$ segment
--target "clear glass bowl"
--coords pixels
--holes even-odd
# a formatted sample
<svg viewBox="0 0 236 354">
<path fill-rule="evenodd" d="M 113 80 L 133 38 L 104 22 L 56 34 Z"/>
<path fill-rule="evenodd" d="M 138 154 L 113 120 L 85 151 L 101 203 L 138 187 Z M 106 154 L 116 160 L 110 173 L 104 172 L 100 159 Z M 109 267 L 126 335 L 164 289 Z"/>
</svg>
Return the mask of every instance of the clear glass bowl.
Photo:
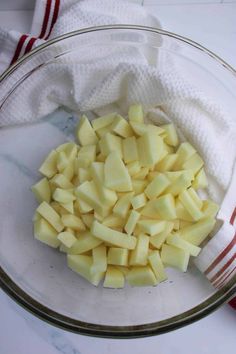
<svg viewBox="0 0 236 354">
<path fill-rule="evenodd" d="M 67 268 L 65 255 L 42 244 L 33 238 L 32 218 L 36 203 L 29 187 L 39 178 L 37 170 L 43 158 L 50 149 L 65 141 L 73 130 L 74 121 L 69 112 L 66 117 L 59 113 L 34 124 L 0 129 L 0 155 L 1 175 L 0 192 L 1 196 L 0 219 L 0 285 L 10 296 L 27 309 L 41 318 L 65 329 L 84 334 L 107 337 L 138 337 L 163 333 L 180 327 L 207 315 L 232 297 L 235 291 L 235 278 L 231 280 L 219 290 L 214 289 L 202 274 L 192 265 L 187 273 L 182 273 L 168 269 L 169 279 L 156 287 L 136 288 L 125 287 L 121 290 L 104 289 L 100 285 L 97 289 Z M 151 53 L 151 58 L 168 56 L 185 76 L 216 100 L 220 100 L 223 107 L 231 107 L 232 112 L 236 112 L 236 72 L 221 59 L 200 45 L 178 35 L 157 29 L 138 26 L 116 26 L 99 27 L 75 31 L 54 39 L 38 47 L 3 73 L 0 79 L 0 111 L 8 108 L 19 109 L 19 117 L 23 118 L 24 114 L 14 97 L 24 90 L 30 80 L 37 84 L 37 74 L 49 66 L 74 53 L 79 62 L 89 60 L 90 49 L 98 57 L 117 46 L 124 49 L 130 48 L 137 49 L 147 56 Z M 44 85 L 51 83 L 49 76 Z M 150 61 L 150 65 L 156 65 L 156 61 Z"/>
</svg>

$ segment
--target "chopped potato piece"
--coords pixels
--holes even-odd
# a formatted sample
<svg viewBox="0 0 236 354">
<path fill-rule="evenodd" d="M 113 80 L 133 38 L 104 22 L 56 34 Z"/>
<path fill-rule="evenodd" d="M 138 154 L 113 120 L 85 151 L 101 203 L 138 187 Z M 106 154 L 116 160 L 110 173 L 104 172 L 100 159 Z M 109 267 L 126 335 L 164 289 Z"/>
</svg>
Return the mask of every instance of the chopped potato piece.
<svg viewBox="0 0 236 354">
<path fill-rule="evenodd" d="M 135 179 L 139 179 L 144 180 L 148 174 L 149 173 L 149 169 L 148 167 L 144 167 L 142 168 L 141 168 L 139 172 L 137 174 L 133 175 L 134 180 Z"/>
<path fill-rule="evenodd" d="M 36 210 L 42 217 L 48 221 L 50 225 L 54 227 L 58 232 L 62 231 L 63 227 L 60 216 L 49 204 L 44 201 L 45 202 L 42 202 Z"/>
<path fill-rule="evenodd" d="M 77 199 L 74 203 L 74 207 L 77 213 L 88 213 L 92 211 L 93 209 L 93 207 L 92 207 L 87 203 L 81 199 Z"/>
<path fill-rule="evenodd" d="M 176 207 L 176 214 L 178 219 L 190 222 L 194 221 L 194 220 L 187 210 L 183 205 L 179 199 L 178 197 L 176 200 L 175 209 Z"/>
<path fill-rule="evenodd" d="M 199 209 L 202 209 L 203 205 L 203 202 L 202 201 L 196 192 L 193 188 L 189 188 L 188 191 L 188 193 L 195 203 Z"/>
<path fill-rule="evenodd" d="M 177 159 L 178 155 L 174 153 L 172 154 L 168 154 L 161 159 L 160 162 L 159 161 L 155 167 L 155 170 L 158 171 L 163 172 L 167 171 L 171 171 L 172 167 L 173 167 Z"/>
<path fill-rule="evenodd" d="M 78 140 L 82 146 L 88 145 L 92 145 L 97 143 L 98 141 L 98 139 L 88 119 L 84 114 L 80 119 L 77 129 L 76 135 Z"/>
<path fill-rule="evenodd" d="M 126 277 L 126 278 L 128 282 L 131 286 L 152 286 L 157 284 L 157 281 L 155 276 L 153 272 L 149 266 L 135 266 L 137 267 L 132 267 L 132 268 L 128 273 Z"/>
<path fill-rule="evenodd" d="M 110 247 L 108 251 L 107 260 L 108 264 L 122 266 L 128 266 L 128 256 L 129 254 L 127 249 L 120 248 Z"/>
<path fill-rule="evenodd" d="M 132 186 L 131 179 L 125 166 L 123 162 L 119 156 L 116 152 L 111 152 L 107 158 L 105 162 L 104 172 L 105 174 L 105 185 L 106 187 L 119 192 L 125 192 L 132 191 Z"/>
<path fill-rule="evenodd" d="M 213 217 L 207 217 L 189 226 L 187 226 L 183 228 L 178 231 L 179 234 L 182 238 L 196 246 L 199 246 L 212 230 L 214 226 L 216 221 Z"/>
<path fill-rule="evenodd" d="M 155 276 L 158 283 L 166 280 L 167 279 L 167 275 L 165 271 L 164 266 L 161 259 L 159 252 L 160 251 L 155 250 L 150 252 L 148 256 L 148 261 Z"/>
<path fill-rule="evenodd" d="M 202 212 L 203 212 L 205 217 L 215 217 L 219 209 L 219 206 L 217 204 L 210 200 L 204 200 L 202 204 Z"/>
<path fill-rule="evenodd" d="M 121 196 L 115 205 L 113 209 L 114 214 L 115 214 L 123 218 L 125 218 L 127 215 L 131 206 L 131 201 L 134 194 L 133 192 L 129 193 L 125 193 L 122 197 Z"/>
<path fill-rule="evenodd" d="M 108 215 L 106 218 L 105 217 L 102 223 L 106 226 L 112 228 L 120 227 L 123 228 L 125 220 L 121 217 L 117 215 L 113 214 Z"/>
<path fill-rule="evenodd" d="M 175 197 L 179 195 L 180 193 L 186 189 L 191 186 L 191 175 L 190 177 L 187 173 L 183 173 L 174 181 L 173 181 L 171 185 L 166 189 L 166 193 L 170 193 L 171 194 Z"/>
<path fill-rule="evenodd" d="M 171 245 L 184 250 L 190 253 L 190 255 L 194 256 L 195 258 L 200 252 L 202 250 L 198 247 L 185 240 L 177 234 L 170 234 L 167 238 L 166 240 L 167 244 Z"/>
<path fill-rule="evenodd" d="M 107 259 L 106 248 L 102 243 L 101 245 L 97 247 L 92 249 L 92 253 L 93 261 L 91 268 L 91 273 L 105 272 L 107 268 Z"/>
<path fill-rule="evenodd" d="M 154 199 L 158 197 L 161 193 L 163 193 L 170 184 L 170 182 L 168 178 L 163 174 L 160 173 L 150 182 L 145 190 L 145 193 L 149 199 Z"/>
<path fill-rule="evenodd" d="M 113 132 L 122 137 L 125 138 L 133 136 L 133 131 L 126 119 L 125 119 L 119 115 L 116 115 L 112 124 L 111 128 Z"/>
<path fill-rule="evenodd" d="M 44 219 L 40 217 L 39 219 L 34 222 L 34 237 L 38 240 L 54 248 L 56 248 L 60 245 L 60 241 L 57 238 L 57 231 Z"/>
<path fill-rule="evenodd" d="M 70 161 L 69 160 L 65 152 L 63 151 L 59 152 L 58 151 L 57 162 L 57 169 L 61 174 L 64 170 L 68 165 Z"/>
<path fill-rule="evenodd" d="M 42 164 L 39 169 L 39 172 L 48 178 L 50 178 L 54 176 L 57 172 L 57 161 L 58 153 L 54 150 L 52 150 L 46 158 Z"/>
<path fill-rule="evenodd" d="M 183 164 L 195 153 L 196 153 L 196 151 L 191 144 L 187 142 L 182 142 L 184 143 L 181 143 L 176 152 L 178 156 L 176 162 L 174 166 L 174 170 L 178 170 L 182 168 Z"/>
<path fill-rule="evenodd" d="M 179 198 L 183 205 L 188 211 L 188 212 L 192 217 L 195 221 L 196 221 L 202 218 L 203 216 L 203 214 L 200 209 L 195 202 L 189 193 L 188 190 L 184 190 L 181 194 L 180 192 Z"/>
<path fill-rule="evenodd" d="M 198 189 L 203 188 L 201 189 L 207 188 L 208 184 L 207 178 L 205 172 L 203 168 L 196 174 L 196 175 L 194 180 L 192 184 L 192 186 L 193 188 Z"/>
<path fill-rule="evenodd" d="M 149 244 L 149 236 L 148 236 L 144 234 L 140 233 L 137 238 L 137 243 L 135 249 L 131 251 L 129 264 L 134 266 L 135 265 L 146 265 L 147 263 L 148 254 Z"/>
<path fill-rule="evenodd" d="M 138 209 L 142 207 L 146 204 L 147 200 L 146 195 L 144 193 L 140 193 L 142 194 L 139 194 L 135 196 L 131 199 L 131 202 L 133 209 Z"/>
<path fill-rule="evenodd" d="M 186 272 L 189 260 L 190 255 L 188 251 L 181 249 L 171 245 L 164 244 L 162 247 L 161 254 L 161 259 L 164 264 L 172 267 L 177 268 L 183 272 Z"/>
<path fill-rule="evenodd" d="M 91 229 L 90 228 L 94 220 L 94 215 L 92 214 L 84 214 L 80 216 L 82 217 L 81 218 L 83 222 L 87 227 L 87 228 Z"/>
<path fill-rule="evenodd" d="M 64 226 L 66 227 L 70 227 L 72 229 L 80 231 L 84 231 L 86 229 L 84 224 L 81 219 L 77 216 L 69 214 L 67 215 L 62 215 L 61 220 Z"/>
<path fill-rule="evenodd" d="M 125 280 L 124 275 L 120 270 L 113 266 L 108 266 L 107 269 L 104 282 L 103 285 L 103 287 L 108 288 L 123 288 L 125 283 Z"/>
<path fill-rule="evenodd" d="M 146 180 L 137 180 L 132 178 L 132 187 L 135 194 L 136 195 L 141 193 L 144 192 L 145 189 L 148 183 Z"/>
<path fill-rule="evenodd" d="M 141 170 L 141 166 L 139 162 L 138 161 L 134 161 L 129 163 L 126 165 L 127 171 L 128 169 L 129 174 L 131 177 L 138 174 L 140 171 Z"/>
<path fill-rule="evenodd" d="M 68 248 L 71 248 L 76 241 L 77 240 L 75 236 L 71 233 L 66 231 L 64 232 L 62 232 L 58 234 L 57 238 L 62 244 Z"/>
<path fill-rule="evenodd" d="M 70 189 L 74 187 L 72 182 L 67 178 L 66 178 L 64 174 L 56 174 L 50 181 L 50 182 L 57 187 L 64 189 Z"/>
<path fill-rule="evenodd" d="M 144 119 L 143 110 L 141 105 L 139 104 L 134 104 L 129 107 L 128 116 L 130 122 L 134 122 L 143 123 Z"/>
<path fill-rule="evenodd" d="M 184 163 L 182 167 L 187 170 L 187 169 L 191 169 L 193 171 L 194 175 L 198 173 L 202 167 L 204 163 L 202 159 L 199 155 L 200 154 L 195 153 Z"/>
<path fill-rule="evenodd" d="M 142 231 L 150 235 L 151 236 L 153 236 L 161 232 L 165 229 L 166 225 L 166 221 L 152 220 L 144 220 L 146 219 L 138 221 L 138 225 Z"/>
<path fill-rule="evenodd" d="M 155 248 L 160 249 L 163 244 L 166 240 L 166 239 L 173 229 L 174 223 L 169 221 L 167 221 L 165 227 L 165 229 L 161 232 L 155 235 L 150 237 L 150 244 Z"/>
<path fill-rule="evenodd" d="M 53 199 L 58 202 L 61 203 L 68 203 L 75 200 L 76 198 L 72 191 L 62 189 L 60 188 L 56 188 L 55 192 L 53 194 Z"/>
<path fill-rule="evenodd" d="M 101 128 L 107 127 L 107 126 L 112 124 L 116 115 L 116 113 L 111 113 L 106 115 L 92 120 L 91 123 L 94 130 L 97 131 L 99 129 L 103 129 Z"/>
<path fill-rule="evenodd" d="M 137 142 L 135 137 L 134 136 L 126 138 L 122 141 L 123 149 L 123 154 L 125 163 L 133 162 L 134 161 L 138 161 L 138 157 Z"/>
<path fill-rule="evenodd" d="M 47 178 L 44 178 L 31 187 L 31 189 L 35 196 L 38 202 L 40 203 L 44 201 L 48 203 L 50 203 L 51 197 L 51 192 L 49 183 Z"/>
<path fill-rule="evenodd" d="M 163 141 L 161 137 L 154 132 L 151 131 L 146 133 L 139 138 L 137 140 L 138 149 L 139 157 L 140 164 L 145 167 L 147 167 L 155 165 L 159 160 L 163 149 Z"/>
<path fill-rule="evenodd" d="M 165 220 L 171 220 L 176 219 L 175 202 L 172 194 L 166 194 L 161 197 L 157 198 L 155 201 L 155 208 L 159 216 Z"/>
<path fill-rule="evenodd" d="M 87 168 L 85 168 L 79 167 L 77 172 L 79 181 L 80 185 L 81 184 L 86 181 L 91 181 L 92 177 L 91 179 L 91 174 L 89 169 Z"/>
<path fill-rule="evenodd" d="M 60 203 L 60 204 L 62 207 L 64 209 L 71 214 L 74 214 L 74 204 L 72 200 L 71 202 L 65 203 Z"/>
<path fill-rule="evenodd" d="M 87 146 L 82 146 L 79 151 L 77 156 L 78 160 L 78 167 L 80 167 L 87 168 L 91 162 L 95 161 L 96 155 L 96 145 L 89 145 Z"/>
<path fill-rule="evenodd" d="M 140 218 L 140 213 L 136 212 L 138 211 L 132 210 L 124 227 L 124 228 L 128 235 L 132 234 L 135 227 L 137 223 L 139 218 Z"/>
<path fill-rule="evenodd" d="M 111 153 L 114 152 L 116 152 L 121 159 L 123 155 L 122 150 L 122 139 L 114 134 L 108 133 L 106 134 L 105 134 L 99 142 L 99 144 L 101 151 L 102 155 L 107 156 Z"/>
<path fill-rule="evenodd" d="M 68 249 L 67 248 L 67 253 L 70 254 L 75 254 L 75 255 L 84 253 L 95 248 L 102 244 L 102 240 L 100 240 L 92 235 L 89 231 L 85 231 L 85 232 L 79 234 L 77 239 L 73 246 Z"/>
<path fill-rule="evenodd" d="M 163 125 L 160 127 L 164 129 L 166 133 L 166 138 L 165 136 L 164 140 L 168 145 L 174 146 L 177 146 L 179 143 L 179 141 L 177 133 L 175 128 L 173 124 L 165 124 L 167 125 Z"/>
</svg>

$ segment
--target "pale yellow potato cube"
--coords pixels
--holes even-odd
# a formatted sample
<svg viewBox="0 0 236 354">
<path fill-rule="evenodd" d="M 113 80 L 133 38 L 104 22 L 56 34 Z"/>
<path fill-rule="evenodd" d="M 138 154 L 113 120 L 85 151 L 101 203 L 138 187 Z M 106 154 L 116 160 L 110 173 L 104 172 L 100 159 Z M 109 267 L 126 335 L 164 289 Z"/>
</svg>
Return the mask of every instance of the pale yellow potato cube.
<svg viewBox="0 0 236 354">
<path fill-rule="evenodd" d="M 99 162 L 105 162 L 106 158 L 106 156 L 105 156 L 100 153 L 99 153 L 96 158 L 96 161 Z"/>
<path fill-rule="evenodd" d="M 147 177 L 147 181 L 150 182 L 154 180 L 154 178 L 160 174 L 160 172 L 154 171 L 153 171 L 149 168 L 149 172 L 150 171 Z"/>
<path fill-rule="evenodd" d="M 71 233 L 72 235 L 76 236 L 76 231 L 68 227 L 65 227 L 64 231 L 67 232 Z"/>
<path fill-rule="evenodd" d="M 187 226 L 193 225 L 194 222 L 193 221 L 191 222 L 189 221 L 179 220 L 179 229 L 181 229 Z"/>
<path fill-rule="evenodd" d="M 79 274 L 84 278 L 94 285 L 97 286 L 103 278 L 104 276 L 104 272 L 93 273 L 92 275 L 91 270 L 92 262 L 92 258 L 91 256 L 83 255 L 67 255 L 67 264 L 70 269 Z"/>
<path fill-rule="evenodd" d="M 68 203 L 75 200 L 76 198 L 74 194 L 69 190 L 62 189 L 57 187 L 53 194 L 53 199 L 58 202 L 61 203 Z"/>
<path fill-rule="evenodd" d="M 145 189 L 148 183 L 148 181 L 146 180 L 137 180 L 132 178 L 132 187 L 135 194 L 136 195 L 141 193 L 144 192 Z"/>
<path fill-rule="evenodd" d="M 80 214 L 80 213 L 83 214 L 91 212 L 93 209 L 93 207 L 92 207 L 87 203 L 81 199 L 77 199 L 74 203 L 74 208 L 76 212 Z"/>
<path fill-rule="evenodd" d="M 138 161 L 138 155 L 137 142 L 135 137 L 133 136 L 122 140 L 123 154 L 125 163 L 133 162 L 134 161 Z"/>
<path fill-rule="evenodd" d="M 40 217 L 39 219 L 34 222 L 34 237 L 38 240 L 46 244 L 51 247 L 56 248 L 60 245 L 60 241 L 57 238 L 57 231 L 44 219 Z"/>
<path fill-rule="evenodd" d="M 196 246 L 199 246 L 209 234 L 213 229 L 216 222 L 217 221 L 213 218 L 211 217 L 207 217 L 189 226 L 187 226 L 179 230 L 178 233 L 183 239 L 191 243 Z"/>
<path fill-rule="evenodd" d="M 150 237 L 150 244 L 155 248 L 160 249 L 163 244 L 166 240 L 166 239 L 173 229 L 174 223 L 169 221 L 166 221 L 166 225 L 164 230 L 161 232 L 155 235 Z"/>
<path fill-rule="evenodd" d="M 155 170 L 158 171 L 162 172 L 171 171 L 171 170 L 175 163 L 177 159 L 178 155 L 174 153 L 172 154 L 168 154 L 161 159 L 160 162 L 159 161 L 155 167 Z"/>
<path fill-rule="evenodd" d="M 174 234 L 171 234 L 167 237 L 166 242 L 168 244 L 184 250 L 190 253 L 190 255 L 195 257 L 198 256 L 201 250 L 202 249 L 192 244 L 185 240 L 176 233 L 172 233 Z"/>
<path fill-rule="evenodd" d="M 97 130 L 96 131 L 97 136 L 101 139 L 102 138 L 108 133 L 111 133 L 112 131 L 112 124 L 109 125 L 104 127 Z"/>
<path fill-rule="evenodd" d="M 57 187 L 64 189 L 69 189 L 74 187 L 72 182 L 70 182 L 70 181 L 66 176 L 65 178 L 64 174 L 56 174 L 50 181 L 51 183 Z"/>
<path fill-rule="evenodd" d="M 166 193 L 170 193 L 171 194 L 175 197 L 179 195 L 180 193 L 186 189 L 191 186 L 191 175 L 190 177 L 187 173 L 183 173 L 174 181 L 172 183 L 166 190 Z"/>
<path fill-rule="evenodd" d="M 198 153 L 194 153 L 183 165 L 183 169 L 191 169 L 193 172 L 195 176 L 200 170 L 203 167 L 204 163 L 204 162 Z"/>
<path fill-rule="evenodd" d="M 153 219 L 160 219 L 159 215 L 155 207 L 156 203 L 156 199 L 152 200 L 151 200 L 148 202 L 146 204 L 140 212 L 142 216 L 147 217 Z"/>
<path fill-rule="evenodd" d="M 80 185 L 81 184 L 86 181 L 91 181 L 92 178 L 89 168 L 80 168 L 82 167 L 78 168 L 78 172 L 77 172 Z"/>
<path fill-rule="evenodd" d="M 204 216 L 215 217 L 219 209 L 219 205 L 218 205 L 211 200 L 204 200 L 203 203 L 202 207 L 202 211 L 204 214 Z"/>
<path fill-rule="evenodd" d="M 178 219 L 190 222 L 194 221 L 194 220 L 187 210 L 183 205 L 179 199 L 178 197 L 176 200 L 175 209 L 176 207 L 176 214 Z"/>
<path fill-rule="evenodd" d="M 82 146 L 88 145 L 92 145 L 97 143 L 98 141 L 98 139 L 95 132 L 92 127 L 88 119 L 84 114 L 80 119 L 77 129 L 76 134 L 78 140 Z"/>
<path fill-rule="evenodd" d="M 133 175 L 133 179 L 137 179 L 144 180 L 147 176 L 149 172 L 149 168 L 148 167 L 145 167 L 141 168 L 139 172 L 137 174 Z"/>
<path fill-rule="evenodd" d="M 70 181 L 71 181 L 74 176 L 75 172 L 74 163 L 75 160 L 70 160 L 66 167 L 65 168 L 61 173 Z"/>
<path fill-rule="evenodd" d="M 128 163 L 126 166 L 127 169 L 129 174 L 131 177 L 135 175 L 140 172 L 141 168 L 141 166 L 139 162 L 138 161 L 135 161 Z"/>
<path fill-rule="evenodd" d="M 188 191 L 188 193 L 191 197 L 199 209 L 202 209 L 203 205 L 203 201 L 200 198 L 196 192 L 193 188 L 189 188 Z"/>
<path fill-rule="evenodd" d="M 119 269 L 113 266 L 108 266 L 107 269 L 105 276 L 105 281 L 104 279 L 103 287 L 108 288 L 123 288 L 125 284 L 125 280 L 124 275 Z"/>
<path fill-rule="evenodd" d="M 180 226 L 180 220 L 178 219 L 174 220 L 173 221 L 174 225 L 173 226 L 173 230 L 176 230 L 174 231 L 179 230 Z"/>
<path fill-rule="evenodd" d="M 105 272 L 107 268 L 107 259 L 106 248 L 102 243 L 101 245 L 97 247 L 92 249 L 92 253 L 93 261 L 92 265 L 91 270 L 92 273 L 103 272 Z"/>
<path fill-rule="evenodd" d="M 70 227 L 72 229 L 80 231 L 84 231 L 86 228 L 84 224 L 81 219 L 77 216 L 75 215 L 70 214 L 66 215 L 62 215 L 61 220 L 62 222 L 65 227 Z"/>
<path fill-rule="evenodd" d="M 207 188 L 208 184 L 207 178 L 205 172 L 203 168 L 196 174 L 196 175 L 194 180 L 192 184 L 193 188 L 198 189 L 203 188 L 201 189 Z"/>
<path fill-rule="evenodd" d="M 146 195 L 144 193 L 140 193 L 142 194 L 139 194 L 135 196 L 131 199 L 131 202 L 133 209 L 138 209 L 142 207 L 146 204 L 147 200 Z"/>
<path fill-rule="evenodd" d="M 65 143 L 57 147 L 56 150 L 58 152 L 64 151 L 66 154 L 69 160 L 74 160 L 76 158 L 78 150 L 78 146 L 73 142 L 67 142 L 69 143 Z"/>
<path fill-rule="evenodd" d="M 116 266 L 114 267 L 121 271 L 124 276 L 126 276 L 129 271 L 129 268 L 124 266 Z"/>
<path fill-rule="evenodd" d="M 196 151 L 191 144 L 187 142 L 184 142 L 180 144 L 176 152 L 178 156 L 175 164 L 174 165 L 174 170 L 178 170 L 182 168 L 183 164 L 194 154 L 196 153 Z"/>
<path fill-rule="evenodd" d="M 119 156 L 116 152 L 111 152 L 108 156 L 105 162 L 104 172 L 105 174 L 105 185 L 106 187 L 119 192 L 125 192 L 132 191 L 132 186 L 131 179 L 125 166 L 123 162 Z"/>
<path fill-rule="evenodd" d="M 108 249 L 107 262 L 108 264 L 113 265 L 124 266 L 128 266 L 128 259 L 129 253 L 128 249 L 127 249 L 111 247 Z"/>
<path fill-rule="evenodd" d="M 181 249 L 171 245 L 164 244 L 162 247 L 161 254 L 161 259 L 164 264 L 178 269 L 182 271 L 182 272 L 186 272 L 187 270 L 190 254 L 188 251 Z"/>
<path fill-rule="evenodd" d="M 102 244 L 102 240 L 99 239 L 93 236 L 89 231 L 85 231 L 85 232 L 77 234 L 77 239 L 73 246 L 65 251 L 69 254 L 82 254 L 95 248 Z"/>
<path fill-rule="evenodd" d="M 70 162 L 65 152 L 63 151 L 59 152 L 58 151 L 57 162 L 57 170 L 61 173 L 62 173 L 69 163 Z"/>
<path fill-rule="evenodd" d="M 157 284 L 157 281 L 155 276 L 153 272 L 149 266 L 136 266 L 131 268 L 126 277 L 128 283 L 132 286 L 153 286 Z"/>
<path fill-rule="evenodd" d="M 188 210 L 188 212 L 192 217 L 195 221 L 196 221 L 202 218 L 204 215 L 191 196 L 188 191 L 189 190 L 184 190 L 186 191 L 181 192 L 179 196 L 179 198 L 184 207 Z"/>
<path fill-rule="evenodd" d="M 151 236 L 153 236 L 163 231 L 166 227 L 166 221 L 154 220 L 144 220 L 146 219 L 138 221 L 138 225 L 142 231 L 150 235 Z"/>
<path fill-rule="evenodd" d="M 144 121 L 144 116 L 142 106 L 139 104 L 134 104 L 129 107 L 128 114 L 128 118 L 130 122 L 134 122 L 143 123 Z"/>
<path fill-rule="evenodd" d="M 133 131 L 131 127 L 127 121 L 127 120 L 122 117 L 123 116 L 117 115 L 116 116 L 112 124 L 111 128 L 113 132 L 122 137 L 125 138 L 133 136 Z"/>
<path fill-rule="evenodd" d="M 147 264 L 149 245 L 149 236 L 146 235 L 141 233 L 137 237 L 137 243 L 135 249 L 130 252 L 130 259 L 129 264 L 135 266 L 133 265 L 138 265 L 140 266 L 145 265 Z"/>
<path fill-rule="evenodd" d="M 140 217 L 140 213 L 136 212 L 138 211 L 132 210 L 124 227 L 124 228 L 128 235 L 132 234 L 133 231 Z"/>
<path fill-rule="evenodd" d="M 78 202 L 80 205 L 82 200 L 83 201 L 87 204 L 93 209 L 94 209 L 98 212 L 100 212 L 102 209 L 103 208 L 101 200 L 99 196 L 95 185 L 93 181 L 87 181 L 83 183 L 80 186 L 75 189 L 75 193 L 78 198 Z"/>
<path fill-rule="evenodd" d="M 92 214 L 84 214 L 80 216 L 82 217 L 81 218 L 83 222 L 87 227 L 89 230 L 94 220 L 94 215 Z"/>
<path fill-rule="evenodd" d="M 180 171 L 166 171 L 165 174 L 170 181 L 173 182 L 185 172 L 187 172 L 182 170 Z"/>
<path fill-rule="evenodd" d="M 93 119 L 91 122 L 93 129 L 96 131 L 112 124 L 116 115 L 118 115 L 115 113 L 110 113 L 108 114 L 98 118 Z"/>
<path fill-rule="evenodd" d="M 45 201 L 48 203 L 50 203 L 51 197 L 51 192 L 49 183 L 47 179 L 48 178 L 44 178 L 42 179 L 31 187 L 31 189 L 35 196 L 38 202 L 40 203 L 44 201 Z"/>
<path fill-rule="evenodd" d="M 158 283 L 159 283 L 166 280 L 167 279 L 167 275 L 165 271 L 165 269 L 160 256 L 159 251 L 155 250 L 151 251 L 150 251 L 148 255 L 148 261 L 153 272 L 155 276 Z"/>
<path fill-rule="evenodd" d="M 57 202 L 54 201 L 50 203 L 50 205 L 59 215 L 60 216 L 67 214 L 68 214 L 68 211 L 65 209 L 64 209 L 62 205 Z"/>
<path fill-rule="evenodd" d="M 72 200 L 71 202 L 65 203 L 60 203 L 60 204 L 62 207 L 63 208 L 68 212 L 71 214 L 74 214 L 74 204 Z"/>
<path fill-rule="evenodd" d="M 173 124 L 165 124 L 167 125 L 163 125 L 160 127 L 164 129 L 166 133 L 166 138 L 165 136 L 164 140 L 168 145 L 173 146 L 177 146 L 179 143 L 179 141 L 177 133 L 175 128 Z"/>
<path fill-rule="evenodd" d="M 103 241 L 108 242 L 113 245 L 118 247 L 130 249 L 134 249 L 136 245 L 136 237 L 128 235 L 124 233 L 118 231 L 114 231 L 114 230 L 109 228 L 104 225 L 103 225 L 97 221 L 94 221 L 91 228 L 91 232 L 94 236 Z"/>
<path fill-rule="evenodd" d="M 62 232 L 57 235 L 57 239 L 65 246 L 68 248 L 71 248 L 76 241 L 77 239 L 73 234 L 67 231 L 63 232 Z"/>
<path fill-rule="evenodd" d="M 176 214 L 175 205 L 175 201 L 172 195 L 173 194 L 166 194 L 160 197 L 155 200 L 155 208 L 158 214 L 162 219 L 167 220 L 172 220 L 177 218 Z"/>
<path fill-rule="evenodd" d="M 151 124 L 147 124 L 136 122 L 132 122 L 131 120 L 130 125 L 132 128 L 132 129 L 137 136 L 141 136 L 147 132 L 152 131 L 156 132 L 159 136 L 164 130 L 163 129 L 157 126 Z"/>
<path fill-rule="evenodd" d="M 82 146 L 79 151 L 77 156 L 78 162 L 78 167 L 84 167 L 84 168 L 88 167 L 88 164 L 92 163 L 96 158 L 96 145 L 89 145 L 87 146 Z M 83 160 L 84 161 L 89 161 L 84 164 Z M 82 166 L 81 164 L 82 161 Z"/>
<path fill-rule="evenodd" d="M 163 149 L 163 141 L 161 137 L 156 133 L 151 131 L 149 131 L 137 139 L 138 151 L 140 164 L 145 167 L 147 167 L 155 165 L 159 160 L 161 156 Z"/>
<path fill-rule="evenodd" d="M 113 213 L 121 217 L 122 218 L 126 218 L 128 213 L 131 206 L 131 201 L 134 194 L 133 192 L 129 192 L 131 193 L 126 193 L 118 199 L 118 200 L 113 209 Z"/>
<path fill-rule="evenodd" d="M 115 214 L 111 214 L 104 218 L 104 219 L 102 223 L 106 226 L 111 228 L 115 228 L 119 227 L 123 228 L 125 223 L 125 219 Z"/>
<path fill-rule="evenodd" d="M 123 155 L 122 150 L 122 139 L 114 134 L 108 133 L 106 134 L 105 134 L 99 142 L 99 145 L 102 155 L 107 156 L 112 152 L 114 152 L 114 151 L 118 154 L 121 159 Z"/>
<path fill-rule="evenodd" d="M 39 172 L 48 178 L 52 178 L 57 172 L 57 161 L 58 153 L 54 150 L 52 150 L 46 158 L 42 164 L 39 169 Z"/>
<path fill-rule="evenodd" d="M 47 203 L 45 201 L 41 203 L 36 210 L 42 217 L 48 221 L 50 225 L 54 227 L 58 232 L 61 232 L 64 227 L 61 221 L 60 215 Z"/>
<path fill-rule="evenodd" d="M 103 222 L 104 218 L 104 217 L 105 216 L 101 215 L 95 211 L 94 214 L 94 219 L 98 220 L 99 222 Z"/>
<path fill-rule="evenodd" d="M 149 183 L 145 190 L 145 193 L 149 199 L 154 199 L 158 197 L 159 195 L 163 193 L 170 184 L 170 182 L 169 180 L 164 174 L 160 173 Z"/>
<path fill-rule="evenodd" d="M 88 158 L 84 157 L 78 157 L 80 158 L 76 158 L 76 161 L 75 159 L 77 169 L 80 168 L 88 168 L 90 166 L 91 162 Z"/>
</svg>

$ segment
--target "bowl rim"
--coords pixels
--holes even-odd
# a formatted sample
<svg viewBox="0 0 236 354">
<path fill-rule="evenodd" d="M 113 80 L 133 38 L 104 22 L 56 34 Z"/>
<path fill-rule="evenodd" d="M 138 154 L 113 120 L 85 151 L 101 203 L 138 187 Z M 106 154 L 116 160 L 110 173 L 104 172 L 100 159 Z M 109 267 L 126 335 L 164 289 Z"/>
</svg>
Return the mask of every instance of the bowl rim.
<svg viewBox="0 0 236 354">
<path fill-rule="evenodd" d="M 234 296 L 236 292 L 236 276 L 233 276 L 230 281 L 201 303 L 191 309 L 180 314 L 167 319 L 152 323 L 129 326 L 116 326 L 88 323 L 68 317 L 48 308 L 33 298 L 20 288 L 6 273 L 0 265 L 0 287 L 15 301 L 24 308 L 46 322 L 66 330 L 81 334 L 100 337 L 113 338 L 133 338 L 142 337 L 160 334 L 177 329 L 200 319 L 211 313 Z M 18 60 L 0 75 L 0 83 L 9 76 L 24 62 L 38 52 L 62 40 L 86 33 L 108 30 L 130 30 L 145 31 L 170 37 L 185 43 L 203 52 L 215 60 L 236 77 L 236 70 L 217 55 L 200 44 L 183 36 L 157 28 L 137 25 L 122 25 L 108 25 L 91 27 L 78 30 L 61 35 L 41 44 Z"/>
</svg>

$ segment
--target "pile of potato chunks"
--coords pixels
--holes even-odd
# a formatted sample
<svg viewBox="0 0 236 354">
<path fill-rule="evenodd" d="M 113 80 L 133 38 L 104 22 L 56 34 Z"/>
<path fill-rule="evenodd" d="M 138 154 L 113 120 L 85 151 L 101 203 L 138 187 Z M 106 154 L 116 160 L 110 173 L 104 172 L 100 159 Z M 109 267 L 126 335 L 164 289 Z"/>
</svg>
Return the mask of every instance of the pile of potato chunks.
<svg viewBox="0 0 236 354">
<path fill-rule="evenodd" d="M 187 142 L 180 143 L 174 125 L 170 124 L 159 126 L 144 123 L 142 105 L 136 104 L 129 107 L 128 120 L 118 114 L 112 113 L 90 121 L 84 116 L 80 119 L 76 133 L 80 145 L 70 142 L 64 144 L 51 151 L 39 170 L 44 177 L 31 188 L 40 204 L 34 215 L 34 234 L 36 239 L 67 254 L 67 262 L 69 267 L 96 286 L 104 279 L 103 286 L 110 288 L 123 288 L 126 280 L 132 286 L 153 286 L 167 279 L 165 267 L 174 267 L 186 272 L 190 256 L 197 256 L 200 251 L 199 246 L 213 229 L 218 206 L 212 200 L 201 200 L 196 190 L 207 188 L 207 180 L 203 167 L 204 162 L 191 144 Z"/>
</svg>

